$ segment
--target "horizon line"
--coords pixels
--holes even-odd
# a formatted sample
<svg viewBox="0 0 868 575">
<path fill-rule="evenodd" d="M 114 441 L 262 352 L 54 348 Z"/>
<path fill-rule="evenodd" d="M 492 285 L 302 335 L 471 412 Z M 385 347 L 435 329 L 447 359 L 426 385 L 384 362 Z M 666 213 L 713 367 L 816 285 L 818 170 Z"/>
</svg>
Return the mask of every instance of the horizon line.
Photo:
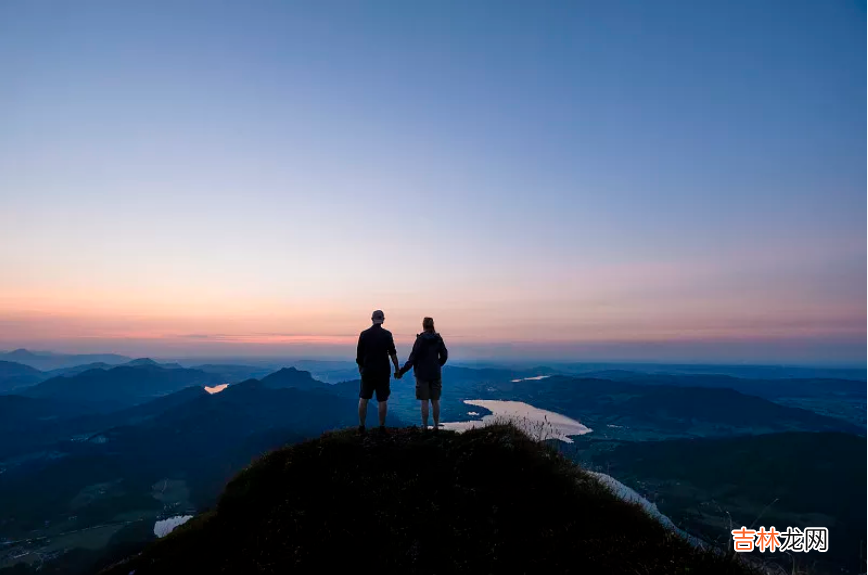
<svg viewBox="0 0 868 575">
<path fill-rule="evenodd" d="M 708 359 L 691 359 L 603 358 L 597 359 L 562 357 L 497 357 L 468 355 L 449 362 L 454 365 L 463 364 L 519 365 L 536 364 L 535 368 L 562 365 L 615 365 L 689 367 L 717 367 L 827 369 L 868 369 L 868 361 L 821 361 L 801 362 L 768 360 Z M 56 349 L 36 349 L 23 346 L 10 349 L 0 349 L 2 355 L 23 351 L 36 355 L 45 354 L 46 358 L 53 356 L 86 356 L 115 355 L 129 360 L 148 359 L 165 361 L 206 360 L 224 357 L 228 359 L 244 359 L 256 361 L 309 361 L 354 363 L 354 359 L 346 354 L 335 355 L 295 353 L 291 352 L 262 354 L 245 353 L 243 349 L 238 351 L 210 353 L 195 352 L 176 354 L 157 353 L 133 354 L 110 350 L 80 352 L 74 351 L 60 351 Z"/>
</svg>

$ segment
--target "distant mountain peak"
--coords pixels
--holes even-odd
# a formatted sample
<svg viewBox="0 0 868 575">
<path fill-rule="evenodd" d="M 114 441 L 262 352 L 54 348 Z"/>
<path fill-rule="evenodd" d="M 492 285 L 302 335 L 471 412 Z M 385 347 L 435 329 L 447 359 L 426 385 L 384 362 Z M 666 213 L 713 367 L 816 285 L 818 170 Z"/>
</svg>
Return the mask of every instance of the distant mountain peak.
<svg viewBox="0 0 868 575">
<path fill-rule="evenodd" d="M 129 361 L 125 365 L 132 366 L 159 366 L 158 362 L 150 358 L 140 358 Z"/>
<path fill-rule="evenodd" d="M 278 374 L 305 374 L 310 375 L 310 372 L 300 370 L 294 367 L 284 367 L 279 370 L 271 375 Z"/>
<path fill-rule="evenodd" d="M 38 355 L 28 350 L 23 348 L 19 348 L 8 353 L 6 355 L 7 358 L 22 359 L 31 359 L 38 358 Z"/>
<path fill-rule="evenodd" d="M 261 379 L 262 385 L 272 388 L 284 388 L 293 387 L 306 390 L 319 388 L 328 384 L 325 384 L 313 378 L 310 372 L 299 370 L 294 367 L 283 368 Z"/>
</svg>

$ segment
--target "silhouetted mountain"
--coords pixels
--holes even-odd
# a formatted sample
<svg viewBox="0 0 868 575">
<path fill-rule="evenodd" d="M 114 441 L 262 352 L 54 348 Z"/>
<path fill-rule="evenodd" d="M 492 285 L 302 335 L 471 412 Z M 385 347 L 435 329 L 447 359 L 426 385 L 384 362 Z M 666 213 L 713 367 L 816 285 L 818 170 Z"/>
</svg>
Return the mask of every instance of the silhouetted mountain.
<svg viewBox="0 0 868 575">
<path fill-rule="evenodd" d="M 130 406 L 191 386 L 210 386 L 222 383 L 219 377 L 201 371 L 188 369 L 171 369 L 150 365 L 121 366 L 106 370 L 91 370 L 69 377 L 55 377 L 25 390 L 23 394 L 32 397 L 60 399 L 93 406 L 104 411 Z"/>
<path fill-rule="evenodd" d="M 289 368 L 284 368 L 265 377 L 261 381 L 262 385 L 271 388 L 295 388 L 303 390 L 328 390 L 328 385 L 314 379 L 308 371 L 301 371 L 293 367 Z"/>
<path fill-rule="evenodd" d="M 70 367 L 55 369 L 44 373 L 48 376 L 48 378 L 60 376 L 69 376 L 76 375 L 83 372 L 95 369 L 101 369 L 106 370 L 117 366 L 102 362 L 95 362 L 93 363 L 83 364 Z"/>
<path fill-rule="evenodd" d="M 32 375 L 37 376 L 41 374 L 42 372 L 24 364 L 10 361 L 0 361 L 0 377 L 5 377 L 25 375 Z"/>
<path fill-rule="evenodd" d="M 447 365 L 443 369 L 442 376 L 444 393 L 441 399 L 444 421 L 452 421 L 463 416 L 469 409 L 461 402 L 466 399 L 481 399 L 485 390 L 496 395 L 502 386 L 512 387 L 512 380 L 542 375 L 538 371 L 528 370 L 493 368 L 476 369 L 458 366 Z M 390 411 L 409 421 L 419 421 L 419 402 L 415 396 L 415 379 L 412 372 L 407 374 L 400 380 L 392 379 L 389 406 Z M 353 374 L 354 378 L 329 385 L 332 392 L 351 397 L 358 397 L 360 383 L 357 368 Z M 506 393 L 499 399 L 514 399 Z"/>
<path fill-rule="evenodd" d="M 61 354 L 43 351 L 32 351 L 24 349 L 20 349 L 5 353 L 0 353 L 0 360 L 13 361 L 31 366 L 43 371 L 75 366 L 90 363 L 102 362 L 114 365 L 120 364 L 130 360 L 130 358 L 115 354 Z"/>
<path fill-rule="evenodd" d="M 539 380 L 524 380 L 481 387 L 476 390 L 482 399 L 510 399 L 524 401 L 537 407 L 568 415 L 591 427 L 599 435 L 617 437 L 621 430 L 630 433 L 632 439 L 700 436 L 783 431 L 840 431 L 864 435 L 864 429 L 841 420 L 820 415 L 811 411 L 785 406 L 757 397 L 743 394 L 729 388 L 708 388 L 644 385 L 598 379 L 554 376 Z"/>
<path fill-rule="evenodd" d="M 46 375 L 40 371 L 27 365 L 11 361 L 0 361 L 0 393 L 9 391 L 18 388 L 26 387 L 37 383 L 45 379 Z"/>
<path fill-rule="evenodd" d="M 32 538 L 32 530 L 69 522 L 70 509 L 74 509 L 77 519 L 66 528 L 74 530 L 114 523 L 126 513 L 155 520 L 165 507 L 153 494 L 155 483 L 170 480 L 183 485 L 185 506 L 200 510 L 212 505 L 228 479 L 265 450 L 319 435 L 324 431 L 356 424 L 356 400 L 321 392 L 268 388 L 254 380 L 229 387 L 219 394 L 209 395 L 200 388 L 189 388 L 118 413 L 90 415 L 65 421 L 68 428 L 88 429 L 88 434 L 76 441 L 56 442 L 45 456 L 7 463 L 0 476 L 0 507 L 3 511 L 2 536 L 12 539 Z M 117 425 L 94 431 L 92 427 L 100 422 L 107 426 L 117 421 Z M 369 414 L 369 424 L 376 425 L 376 409 Z M 26 402 L 46 402 L 38 399 L 15 398 Z M 82 496 L 96 501 L 82 506 Z"/>
<path fill-rule="evenodd" d="M 202 387 L 189 387 L 182 390 L 133 407 L 108 413 L 99 413 L 90 405 L 60 400 L 24 397 L 12 395 L 0 397 L 0 462 L 5 458 L 35 451 L 56 449 L 59 442 L 71 440 L 77 436 L 81 439 L 111 427 L 136 424 L 196 398 L 209 395 Z"/>
<path fill-rule="evenodd" d="M 824 378 L 796 379 L 792 378 L 770 379 L 765 380 L 738 378 L 726 375 L 704 374 L 688 375 L 648 374 L 625 371 L 607 371 L 586 376 L 645 385 L 662 385 L 684 387 L 700 387 L 729 388 L 745 394 L 772 399 L 783 397 L 816 397 L 831 394 L 858 397 L 866 397 L 866 385 L 864 381 Z"/>
<path fill-rule="evenodd" d="M 512 380 L 543 375 L 550 375 L 552 372 L 542 367 L 542 372 L 530 369 L 483 368 L 479 369 L 448 365 L 443 367 L 443 378 L 461 384 L 473 383 L 478 384 L 498 385 Z"/>
<path fill-rule="evenodd" d="M 150 358 L 138 358 L 125 363 L 124 365 L 133 366 L 158 366 L 159 364 L 154 360 Z"/>
<path fill-rule="evenodd" d="M 184 368 L 178 363 L 161 363 L 149 358 L 138 358 L 120 365 L 123 365 L 137 367 L 146 366 L 161 367 L 167 369 L 175 369 Z"/>
<path fill-rule="evenodd" d="M 318 381 L 309 373 L 291 368 L 229 386 L 220 394 L 208 395 L 201 386 L 228 383 L 224 366 L 214 365 L 214 371 L 165 367 L 148 363 L 91 370 L 69 377 L 52 378 L 32 388 L 27 397 L 0 398 L 0 538 L 30 541 L 0 549 L 8 557 L 29 549 L 43 556 L 48 548 L 40 537 L 47 537 L 56 550 L 81 546 L 78 533 L 93 527 L 122 528 L 125 543 L 140 541 L 149 530 L 126 524 L 132 516 L 151 522 L 158 517 L 209 509 L 227 480 L 263 451 L 318 435 L 323 431 L 356 425 L 358 380 L 329 385 Z M 572 445 L 616 445 L 606 438 L 630 439 L 726 435 L 797 429 L 859 429 L 833 419 L 722 388 L 665 386 L 569 377 L 528 378 L 543 375 L 536 370 L 494 369 L 476 370 L 448 365 L 444 372 L 443 420 L 466 419 L 468 409 L 485 413 L 483 408 L 468 408 L 461 399 L 521 400 L 577 419 L 595 430 Z M 419 420 L 413 377 L 392 382 L 389 422 L 392 426 Z M 93 573 L 94 560 L 107 558 L 102 549 L 89 556 L 81 550 L 48 565 L 82 565 L 80 573 Z M 376 428 L 376 406 L 370 406 L 368 425 Z M 232 366 L 238 379 L 254 367 Z M 168 504 L 162 492 L 170 483 L 175 494 Z"/>
<path fill-rule="evenodd" d="M 203 387 L 191 386 L 169 394 L 161 396 L 150 401 L 103 416 L 105 421 L 111 422 L 111 425 L 130 425 L 138 423 L 145 419 L 157 416 L 167 411 L 189 403 L 194 400 L 209 397 L 208 393 Z M 108 427 L 104 423 L 103 427 Z"/>
<path fill-rule="evenodd" d="M 204 364 L 200 365 L 193 365 L 190 369 L 195 369 L 214 374 L 222 378 L 224 383 L 234 383 L 250 379 L 259 379 L 273 372 L 275 370 L 265 367 L 261 367 L 244 365 L 224 364 Z"/>
<path fill-rule="evenodd" d="M 540 374 L 530 371 L 452 367 L 443 371 L 442 413 L 445 421 L 467 418 L 467 411 L 486 412 L 483 408 L 468 408 L 463 400 L 517 400 L 574 418 L 594 429 L 594 437 L 627 439 L 631 440 L 776 432 L 793 430 L 810 431 L 840 431 L 864 435 L 865 427 L 799 407 L 774 402 L 727 388 L 640 384 L 623 381 L 550 375 L 539 380 Z M 409 375 L 393 383 L 389 409 L 410 421 L 418 420 L 418 402 L 415 398 L 413 377 Z M 334 391 L 348 396 L 358 394 L 359 380 L 331 385 Z M 857 412 L 864 403 L 852 403 Z M 840 399 L 836 405 L 849 405 Z"/>
<path fill-rule="evenodd" d="M 20 348 L 3 354 L 6 359 L 11 360 L 27 360 L 38 359 L 40 356 L 26 349 Z"/>
<path fill-rule="evenodd" d="M 849 434 L 788 432 L 755 436 L 623 443 L 606 447 L 586 441 L 593 454 L 584 457 L 655 502 L 661 511 L 683 527 L 710 540 L 730 540 L 729 521 L 738 528 L 744 525 L 773 525 L 777 528 L 827 526 L 829 530 L 829 552 L 800 557 L 784 556 L 781 563 L 790 573 L 793 560 L 804 560 L 807 564 L 826 564 L 822 570 L 815 565 L 811 573 L 864 573 L 866 530 L 864 511 L 866 507 L 866 439 Z"/>
<path fill-rule="evenodd" d="M 785 378 L 775 379 L 742 379 L 726 375 L 704 374 L 679 375 L 667 374 L 651 374 L 623 371 L 600 372 L 597 376 L 616 381 L 632 383 L 640 385 L 661 385 L 685 387 L 729 388 L 747 395 L 762 397 L 783 405 L 811 410 L 817 413 L 843 419 L 859 427 L 864 427 L 866 422 L 866 386 L 864 381 L 826 378 L 800 379 Z"/>
<path fill-rule="evenodd" d="M 371 561 L 374 546 L 377 573 L 419 574 L 424 573 L 546 573 L 669 574 L 674 573 L 747 574 L 747 568 L 716 553 L 700 551 L 670 533 L 636 507 L 622 502 L 593 479 L 552 451 L 533 442 L 512 428 L 498 427 L 470 431 L 465 434 L 422 432 L 416 429 L 394 430 L 388 437 L 360 437 L 353 432 L 339 432 L 266 455 L 231 481 L 214 511 L 198 517 L 137 555 L 107 571 L 106 575 L 217 573 L 348 573 L 363 569 L 358 562 Z"/>
<path fill-rule="evenodd" d="M 324 430 L 351 424 L 356 420 L 353 398 L 341 398 L 325 392 L 316 392 L 293 387 L 276 389 L 270 387 L 263 381 L 249 380 L 229 387 L 219 394 L 202 396 L 195 401 L 164 412 L 141 429 L 149 432 L 155 427 L 160 427 L 184 434 L 191 433 L 205 433 L 216 442 L 243 434 L 248 430 L 284 427 L 290 424 L 294 430 L 301 434 L 319 433 Z"/>
<path fill-rule="evenodd" d="M 866 378 L 866 371 L 864 366 L 857 368 L 807 367 L 764 365 L 725 365 L 701 364 L 618 363 L 591 363 L 555 363 L 552 367 L 559 373 L 585 377 L 605 377 L 605 373 L 618 371 L 660 376 L 673 375 L 722 375 L 736 378 L 757 380 L 794 379 L 844 379 L 864 382 Z"/>
<path fill-rule="evenodd" d="M 49 399 L 33 398 L 14 395 L 0 395 L 0 461 L 8 457 L 46 448 L 60 439 L 66 438 L 81 429 L 77 427 L 68 425 L 70 420 L 88 413 L 88 408 L 77 404 Z"/>
<path fill-rule="evenodd" d="M 27 422 L 50 421 L 80 415 L 85 412 L 80 406 L 66 402 L 49 399 L 41 399 L 11 395 L 1 395 L 0 400 L 0 435 L 12 433 L 21 434 L 20 424 Z"/>
</svg>

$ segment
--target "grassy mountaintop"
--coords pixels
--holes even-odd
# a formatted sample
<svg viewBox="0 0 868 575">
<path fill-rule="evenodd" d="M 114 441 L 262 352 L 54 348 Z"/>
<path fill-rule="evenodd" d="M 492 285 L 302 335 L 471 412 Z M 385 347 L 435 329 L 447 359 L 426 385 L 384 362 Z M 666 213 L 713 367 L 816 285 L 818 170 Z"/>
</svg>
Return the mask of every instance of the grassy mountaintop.
<svg viewBox="0 0 868 575">
<path fill-rule="evenodd" d="M 636 508 L 621 501 L 578 468 L 547 447 L 534 442 L 512 427 L 494 426 L 458 434 L 405 428 L 381 436 L 373 430 L 362 438 L 353 431 L 330 432 L 320 438 L 266 454 L 231 480 L 215 509 L 192 520 L 138 555 L 108 570 L 107 574 L 236 573 L 328 573 L 332 572 L 425 573 L 544 573 L 673 574 L 686 573 L 747 575 L 748 569 L 722 556 L 694 549 Z"/>
</svg>

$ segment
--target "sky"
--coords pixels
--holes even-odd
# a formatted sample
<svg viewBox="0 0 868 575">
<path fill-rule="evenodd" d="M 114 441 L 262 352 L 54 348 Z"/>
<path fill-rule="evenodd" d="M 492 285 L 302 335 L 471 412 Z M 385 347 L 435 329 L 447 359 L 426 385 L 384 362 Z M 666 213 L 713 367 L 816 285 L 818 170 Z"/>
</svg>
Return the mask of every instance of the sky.
<svg viewBox="0 0 868 575">
<path fill-rule="evenodd" d="M 865 4 L 845 1 L 477 2 L 90 1 L 68 2 L 6 0 L 0 8 L 0 347 L 160 355 L 293 352 L 340 357 L 349 353 L 374 308 L 386 311 L 386 325 L 407 352 L 423 316 L 430 315 L 458 356 L 865 365 L 866 354 Z"/>
</svg>

